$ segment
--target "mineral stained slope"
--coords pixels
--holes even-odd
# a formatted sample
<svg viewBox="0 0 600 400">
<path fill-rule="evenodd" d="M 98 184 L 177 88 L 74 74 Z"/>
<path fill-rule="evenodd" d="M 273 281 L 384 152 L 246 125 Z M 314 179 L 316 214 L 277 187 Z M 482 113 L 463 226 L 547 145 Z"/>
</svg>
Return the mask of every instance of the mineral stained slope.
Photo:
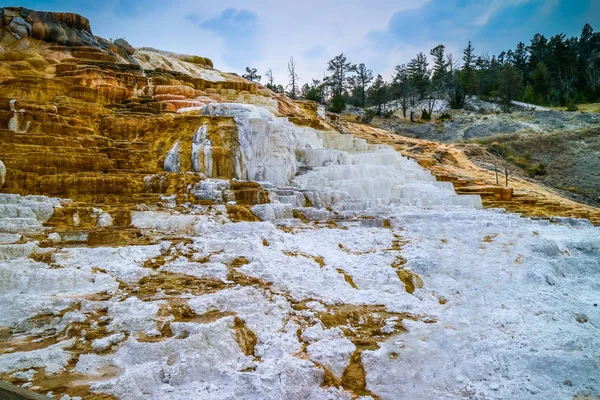
<svg viewBox="0 0 600 400">
<path fill-rule="evenodd" d="M 333 124 L 317 116 L 315 104 L 292 101 L 233 75 L 214 70 L 210 60 L 132 47 L 124 41 L 110 42 L 92 35 L 88 20 L 80 16 L 2 8 L 1 112 L 0 178 L 0 379 L 58 399 L 546 399 L 598 398 L 600 394 L 600 230 L 583 218 L 532 219 L 498 209 L 483 209 L 479 195 L 457 195 L 451 182 L 436 180 L 432 173 L 387 145 L 338 132 Z"/>
</svg>

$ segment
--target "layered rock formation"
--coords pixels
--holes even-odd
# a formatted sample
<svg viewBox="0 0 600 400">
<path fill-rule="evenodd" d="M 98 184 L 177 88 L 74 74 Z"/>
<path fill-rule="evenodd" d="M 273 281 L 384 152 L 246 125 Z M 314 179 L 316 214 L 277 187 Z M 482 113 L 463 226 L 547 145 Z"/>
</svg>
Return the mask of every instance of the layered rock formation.
<svg viewBox="0 0 600 400">
<path fill-rule="evenodd" d="M 87 19 L 70 14 L 41 13 L 5 7 L 2 12 L 0 78 L 0 379 L 55 398 L 126 399 L 295 399 L 568 398 L 598 395 L 597 281 L 600 270 L 600 233 L 588 221 L 577 219 L 534 220 L 498 210 L 483 210 L 479 192 L 456 195 L 447 166 L 431 161 L 435 144 L 419 142 L 405 147 L 418 163 L 394 151 L 400 137 L 320 117 L 315 103 L 293 101 L 240 78 L 214 69 L 210 60 L 149 49 L 135 49 L 119 39 L 113 43 L 92 35 Z M 506 191 L 498 191 L 498 200 L 505 201 Z"/>
</svg>

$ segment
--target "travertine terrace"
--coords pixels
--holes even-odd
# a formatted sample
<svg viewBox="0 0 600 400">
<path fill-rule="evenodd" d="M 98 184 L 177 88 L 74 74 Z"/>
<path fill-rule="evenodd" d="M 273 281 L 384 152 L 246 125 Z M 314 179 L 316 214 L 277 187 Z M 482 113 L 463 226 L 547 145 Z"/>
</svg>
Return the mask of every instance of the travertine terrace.
<svg viewBox="0 0 600 400">
<path fill-rule="evenodd" d="M 568 215 L 575 208 L 544 209 L 545 219 L 530 219 L 531 208 L 516 214 L 494 207 L 475 190 L 457 196 L 447 169 L 405 157 L 385 135 L 321 118 L 313 102 L 295 102 L 236 75 L 217 71 L 208 59 L 131 46 L 124 40 L 109 41 L 93 36 L 88 19 L 74 14 L 37 12 L 21 8 L 1 8 L 0 47 L 0 379 L 57 399 L 503 399 L 594 398 L 600 395 L 599 326 L 600 232 L 589 220 Z"/>
</svg>

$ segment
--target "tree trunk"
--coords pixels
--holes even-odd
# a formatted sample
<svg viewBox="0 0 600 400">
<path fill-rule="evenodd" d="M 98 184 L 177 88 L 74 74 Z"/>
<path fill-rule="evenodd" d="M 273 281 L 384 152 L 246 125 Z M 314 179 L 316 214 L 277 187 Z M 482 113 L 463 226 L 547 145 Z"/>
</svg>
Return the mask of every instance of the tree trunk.
<svg viewBox="0 0 600 400">
<path fill-rule="evenodd" d="M 413 123 L 414 121 L 414 112 L 415 111 L 411 110 L 410 115 L 410 122 Z"/>
<path fill-rule="evenodd" d="M 364 85 L 362 86 L 361 95 L 362 107 L 364 110 L 366 101 L 365 96 L 365 86 Z"/>
<path fill-rule="evenodd" d="M 509 174 L 508 170 L 505 170 L 505 184 L 507 188 L 508 186 L 509 179 Z"/>
</svg>

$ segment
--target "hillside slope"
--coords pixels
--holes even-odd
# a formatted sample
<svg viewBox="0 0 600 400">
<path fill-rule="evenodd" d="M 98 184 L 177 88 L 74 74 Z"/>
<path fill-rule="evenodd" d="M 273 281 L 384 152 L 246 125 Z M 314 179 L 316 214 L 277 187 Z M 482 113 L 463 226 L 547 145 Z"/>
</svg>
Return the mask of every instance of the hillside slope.
<svg viewBox="0 0 600 400">
<path fill-rule="evenodd" d="M 446 143 L 475 143 L 489 145 L 494 142 L 503 143 L 510 147 L 506 157 L 525 169 L 529 168 L 531 177 L 544 185 L 563 191 L 563 195 L 598 207 L 599 203 L 600 187 L 598 142 L 600 135 L 600 114 L 593 112 L 569 112 L 552 110 L 524 111 L 517 111 L 507 114 L 492 111 L 495 104 L 477 101 L 481 105 L 482 113 L 474 111 L 451 111 L 452 120 L 411 124 L 401 117 L 401 112 L 397 112 L 389 119 L 376 118 L 371 125 L 408 137 Z M 536 174 L 540 167 L 543 173 Z"/>
</svg>

